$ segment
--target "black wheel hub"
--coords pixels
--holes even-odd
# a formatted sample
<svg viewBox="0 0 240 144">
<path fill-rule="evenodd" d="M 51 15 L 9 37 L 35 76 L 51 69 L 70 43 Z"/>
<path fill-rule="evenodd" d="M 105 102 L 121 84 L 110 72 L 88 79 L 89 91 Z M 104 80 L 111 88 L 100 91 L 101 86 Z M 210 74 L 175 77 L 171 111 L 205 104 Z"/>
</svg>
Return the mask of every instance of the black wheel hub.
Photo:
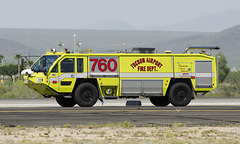
<svg viewBox="0 0 240 144">
<path fill-rule="evenodd" d="M 179 101 L 184 101 L 186 98 L 187 93 L 183 90 L 181 89 L 177 91 L 176 94 L 176 99 Z"/>
<path fill-rule="evenodd" d="M 86 102 L 92 101 L 93 97 L 93 95 L 91 91 L 89 90 L 85 90 L 82 94 L 82 99 Z"/>
</svg>

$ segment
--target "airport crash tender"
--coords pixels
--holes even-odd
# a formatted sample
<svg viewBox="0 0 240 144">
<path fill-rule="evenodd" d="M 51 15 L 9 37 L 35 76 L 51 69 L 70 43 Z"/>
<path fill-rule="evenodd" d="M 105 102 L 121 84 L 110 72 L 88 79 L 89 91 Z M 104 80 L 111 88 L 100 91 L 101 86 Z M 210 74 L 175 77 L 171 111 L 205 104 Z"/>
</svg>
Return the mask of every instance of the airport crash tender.
<svg viewBox="0 0 240 144">
<path fill-rule="evenodd" d="M 218 47 L 190 47 L 182 54 L 174 54 L 170 51 L 160 54 L 155 52 L 155 48 L 134 48 L 130 50 L 112 54 L 90 53 L 71 53 L 67 51 L 61 52 L 57 52 L 53 50 L 44 54 L 32 65 L 30 69 L 21 71 L 24 76 L 24 84 L 46 97 L 55 97 L 59 105 L 63 107 L 72 107 L 77 104 L 82 107 L 91 107 L 99 100 L 114 98 L 136 98 L 140 96 L 149 98 L 152 104 L 156 106 L 166 106 L 170 103 L 175 106 L 187 106 L 194 97 L 199 93 L 205 94 L 217 87 L 217 74 L 215 57 L 214 57 L 207 51 L 220 49 Z"/>
</svg>

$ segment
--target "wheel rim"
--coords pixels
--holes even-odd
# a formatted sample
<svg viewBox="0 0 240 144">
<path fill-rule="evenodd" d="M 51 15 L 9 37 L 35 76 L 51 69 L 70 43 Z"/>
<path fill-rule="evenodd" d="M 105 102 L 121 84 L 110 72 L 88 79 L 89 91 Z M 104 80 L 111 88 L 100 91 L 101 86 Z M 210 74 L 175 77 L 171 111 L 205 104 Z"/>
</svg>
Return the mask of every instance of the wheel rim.
<svg viewBox="0 0 240 144">
<path fill-rule="evenodd" d="M 82 95 L 82 99 L 86 102 L 89 102 L 93 100 L 93 95 L 91 91 L 90 90 L 87 90 L 83 91 Z"/>
<path fill-rule="evenodd" d="M 181 89 L 177 91 L 176 94 L 176 98 L 178 101 L 182 101 L 186 100 L 186 95 L 187 95 L 186 91 L 185 91 Z"/>
</svg>

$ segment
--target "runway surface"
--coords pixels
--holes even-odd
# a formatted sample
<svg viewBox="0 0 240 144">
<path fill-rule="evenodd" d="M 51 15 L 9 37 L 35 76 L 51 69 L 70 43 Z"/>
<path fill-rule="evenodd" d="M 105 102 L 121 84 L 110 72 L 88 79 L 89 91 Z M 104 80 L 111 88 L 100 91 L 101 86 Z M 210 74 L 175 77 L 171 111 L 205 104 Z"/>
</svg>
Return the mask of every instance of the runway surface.
<svg viewBox="0 0 240 144">
<path fill-rule="evenodd" d="M 94 107 L 84 108 L 76 106 L 72 108 L 62 108 L 56 103 L 54 99 L 0 99 L 0 124 L 12 127 L 19 125 L 24 126 L 62 126 L 69 123 L 71 126 L 86 125 L 90 123 L 104 124 L 111 123 L 115 123 L 129 121 L 133 124 L 139 126 L 152 124 L 161 125 L 170 125 L 175 122 L 185 124 L 190 126 L 195 125 L 210 125 L 233 124 L 240 124 L 240 98 L 201 98 L 192 101 L 190 105 L 186 107 L 175 107 L 171 106 L 163 107 L 156 107 L 151 104 L 148 99 L 137 99 L 142 101 L 142 106 L 125 106 L 127 100 L 107 100 L 103 105 L 99 101 Z"/>
</svg>

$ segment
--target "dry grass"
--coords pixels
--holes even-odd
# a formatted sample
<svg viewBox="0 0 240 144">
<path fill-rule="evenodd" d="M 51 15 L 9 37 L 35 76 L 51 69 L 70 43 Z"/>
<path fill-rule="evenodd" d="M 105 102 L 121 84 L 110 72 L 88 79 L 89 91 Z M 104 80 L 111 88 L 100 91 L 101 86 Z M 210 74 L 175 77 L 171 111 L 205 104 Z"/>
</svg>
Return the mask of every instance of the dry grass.
<svg viewBox="0 0 240 144">
<path fill-rule="evenodd" d="M 166 144 L 164 143 L 181 144 L 187 144 L 185 143 L 193 144 L 204 143 L 227 144 L 229 143 L 240 144 L 240 126 L 234 126 L 214 127 L 204 126 L 188 127 L 180 125 L 174 124 L 171 126 L 154 126 L 138 127 L 134 126 L 124 127 L 125 126 L 120 124 L 116 125 L 112 124 L 103 125 L 91 124 L 87 126 L 72 127 L 68 125 L 63 126 L 62 128 L 58 127 L 36 127 L 38 126 L 30 127 L 24 127 L 18 126 L 13 128 L 1 126 L 0 131 L 0 143 L 13 143 L 11 144 L 32 143 L 50 144 L 57 143 L 61 144 L 70 143 L 102 143 L 125 144 L 129 144 L 140 143 L 144 144 L 161 143 Z"/>
</svg>

